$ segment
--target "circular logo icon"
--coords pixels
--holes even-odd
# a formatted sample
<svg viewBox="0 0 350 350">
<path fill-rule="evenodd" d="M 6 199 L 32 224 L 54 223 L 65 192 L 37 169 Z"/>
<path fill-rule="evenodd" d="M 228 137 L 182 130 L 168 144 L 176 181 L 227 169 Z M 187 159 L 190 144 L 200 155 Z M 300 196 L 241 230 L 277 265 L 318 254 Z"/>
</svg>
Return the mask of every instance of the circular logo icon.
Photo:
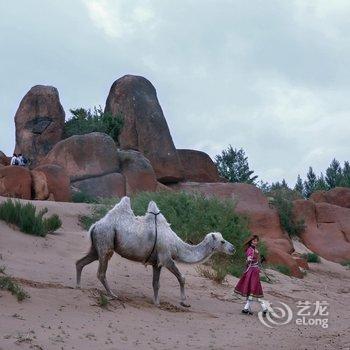
<svg viewBox="0 0 350 350">
<path fill-rule="evenodd" d="M 290 307 L 286 304 L 279 301 L 275 303 L 280 305 L 278 306 L 272 305 L 269 301 L 264 301 L 267 307 L 266 317 L 263 316 L 263 311 L 259 311 L 258 316 L 259 320 L 266 326 L 270 328 L 287 324 L 292 320 L 293 314 L 293 313 Z"/>
</svg>

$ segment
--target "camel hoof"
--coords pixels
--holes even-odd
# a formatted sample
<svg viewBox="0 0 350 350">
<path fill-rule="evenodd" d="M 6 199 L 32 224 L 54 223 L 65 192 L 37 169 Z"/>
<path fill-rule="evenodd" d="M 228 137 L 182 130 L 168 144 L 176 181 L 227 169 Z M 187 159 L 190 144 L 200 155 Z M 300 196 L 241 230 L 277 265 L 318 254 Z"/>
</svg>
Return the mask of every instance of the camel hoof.
<svg viewBox="0 0 350 350">
<path fill-rule="evenodd" d="M 81 288 L 81 286 L 80 285 L 76 285 L 76 287 L 75 288 L 80 290 Z"/>
<path fill-rule="evenodd" d="M 109 300 L 112 300 L 119 299 L 118 296 L 112 293 L 110 294 L 107 295 L 107 296 Z"/>
<path fill-rule="evenodd" d="M 180 305 L 184 307 L 191 307 L 191 305 L 185 302 L 180 302 Z"/>
</svg>

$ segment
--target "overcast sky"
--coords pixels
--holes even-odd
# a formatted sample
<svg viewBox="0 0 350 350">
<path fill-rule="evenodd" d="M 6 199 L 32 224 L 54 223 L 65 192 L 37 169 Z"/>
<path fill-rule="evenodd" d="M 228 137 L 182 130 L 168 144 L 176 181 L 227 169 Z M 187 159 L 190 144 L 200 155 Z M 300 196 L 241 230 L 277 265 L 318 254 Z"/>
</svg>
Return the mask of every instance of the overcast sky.
<svg viewBox="0 0 350 350">
<path fill-rule="evenodd" d="M 125 74 L 142 75 L 151 81 L 156 89 L 176 147 L 203 150 L 213 157 L 229 145 L 245 150 L 250 166 L 262 180 L 271 182 L 285 178 L 290 185 L 294 185 L 298 172 L 304 178 L 310 164 L 317 173 L 324 171 L 334 157 L 341 161 L 350 160 L 350 0 L 250 0 L 235 1 L 203 0 L 190 1 L 144 0 L 36 0 L 14 1 L 0 0 L 0 149 L 10 155 L 14 147 L 15 130 L 13 117 L 21 99 L 32 86 L 39 84 L 52 85 L 58 88 L 62 104 L 68 118 L 70 108 L 104 105 L 111 83 Z"/>
</svg>

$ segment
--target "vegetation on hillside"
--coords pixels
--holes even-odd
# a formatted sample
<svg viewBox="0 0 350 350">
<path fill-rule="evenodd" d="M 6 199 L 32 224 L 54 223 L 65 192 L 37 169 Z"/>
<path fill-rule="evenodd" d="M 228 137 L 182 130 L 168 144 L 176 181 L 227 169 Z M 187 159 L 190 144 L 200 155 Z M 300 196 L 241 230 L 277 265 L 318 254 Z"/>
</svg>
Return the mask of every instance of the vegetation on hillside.
<svg viewBox="0 0 350 350">
<path fill-rule="evenodd" d="M 113 115 L 110 113 L 106 113 L 102 110 L 101 106 L 97 107 L 95 106 L 92 110 L 90 109 L 79 108 L 75 109 L 70 109 L 71 114 L 72 114 L 71 118 L 65 121 L 64 132 L 64 137 L 67 138 L 74 135 L 80 135 L 89 133 L 94 132 L 102 132 L 108 134 L 117 144 L 119 135 L 123 126 L 123 119 L 121 114 L 117 115 Z"/>
<path fill-rule="evenodd" d="M 48 212 L 47 208 L 42 209 L 38 212 L 36 212 L 36 208 L 33 204 L 29 203 L 24 204 L 17 200 L 16 201 L 8 200 L 0 204 L 0 220 L 4 220 L 6 222 L 14 225 L 18 227 L 21 231 L 32 235 L 41 236 L 46 236 L 46 234 L 51 233 L 61 227 L 62 223 L 58 215 L 54 214 L 47 218 L 42 217 Z"/>
</svg>

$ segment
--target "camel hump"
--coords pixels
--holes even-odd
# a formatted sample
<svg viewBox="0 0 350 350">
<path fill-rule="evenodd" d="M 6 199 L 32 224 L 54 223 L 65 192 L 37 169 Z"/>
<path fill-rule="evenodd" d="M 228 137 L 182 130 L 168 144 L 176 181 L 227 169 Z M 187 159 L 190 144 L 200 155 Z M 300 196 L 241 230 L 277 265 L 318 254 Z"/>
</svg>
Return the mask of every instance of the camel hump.
<svg viewBox="0 0 350 350">
<path fill-rule="evenodd" d="M 160 212 L 160 211 L 157 205 L 154 201 L 150 201 L 148 207 L 147 212 L 156 214 Z"/>
<path fill-rule="evenodd" d="M 116 209 L 123 208 L 131 208 L 130 198 L 126 196 L 124 196 L 115 206 L 114 208 Z"/>
</svg>

